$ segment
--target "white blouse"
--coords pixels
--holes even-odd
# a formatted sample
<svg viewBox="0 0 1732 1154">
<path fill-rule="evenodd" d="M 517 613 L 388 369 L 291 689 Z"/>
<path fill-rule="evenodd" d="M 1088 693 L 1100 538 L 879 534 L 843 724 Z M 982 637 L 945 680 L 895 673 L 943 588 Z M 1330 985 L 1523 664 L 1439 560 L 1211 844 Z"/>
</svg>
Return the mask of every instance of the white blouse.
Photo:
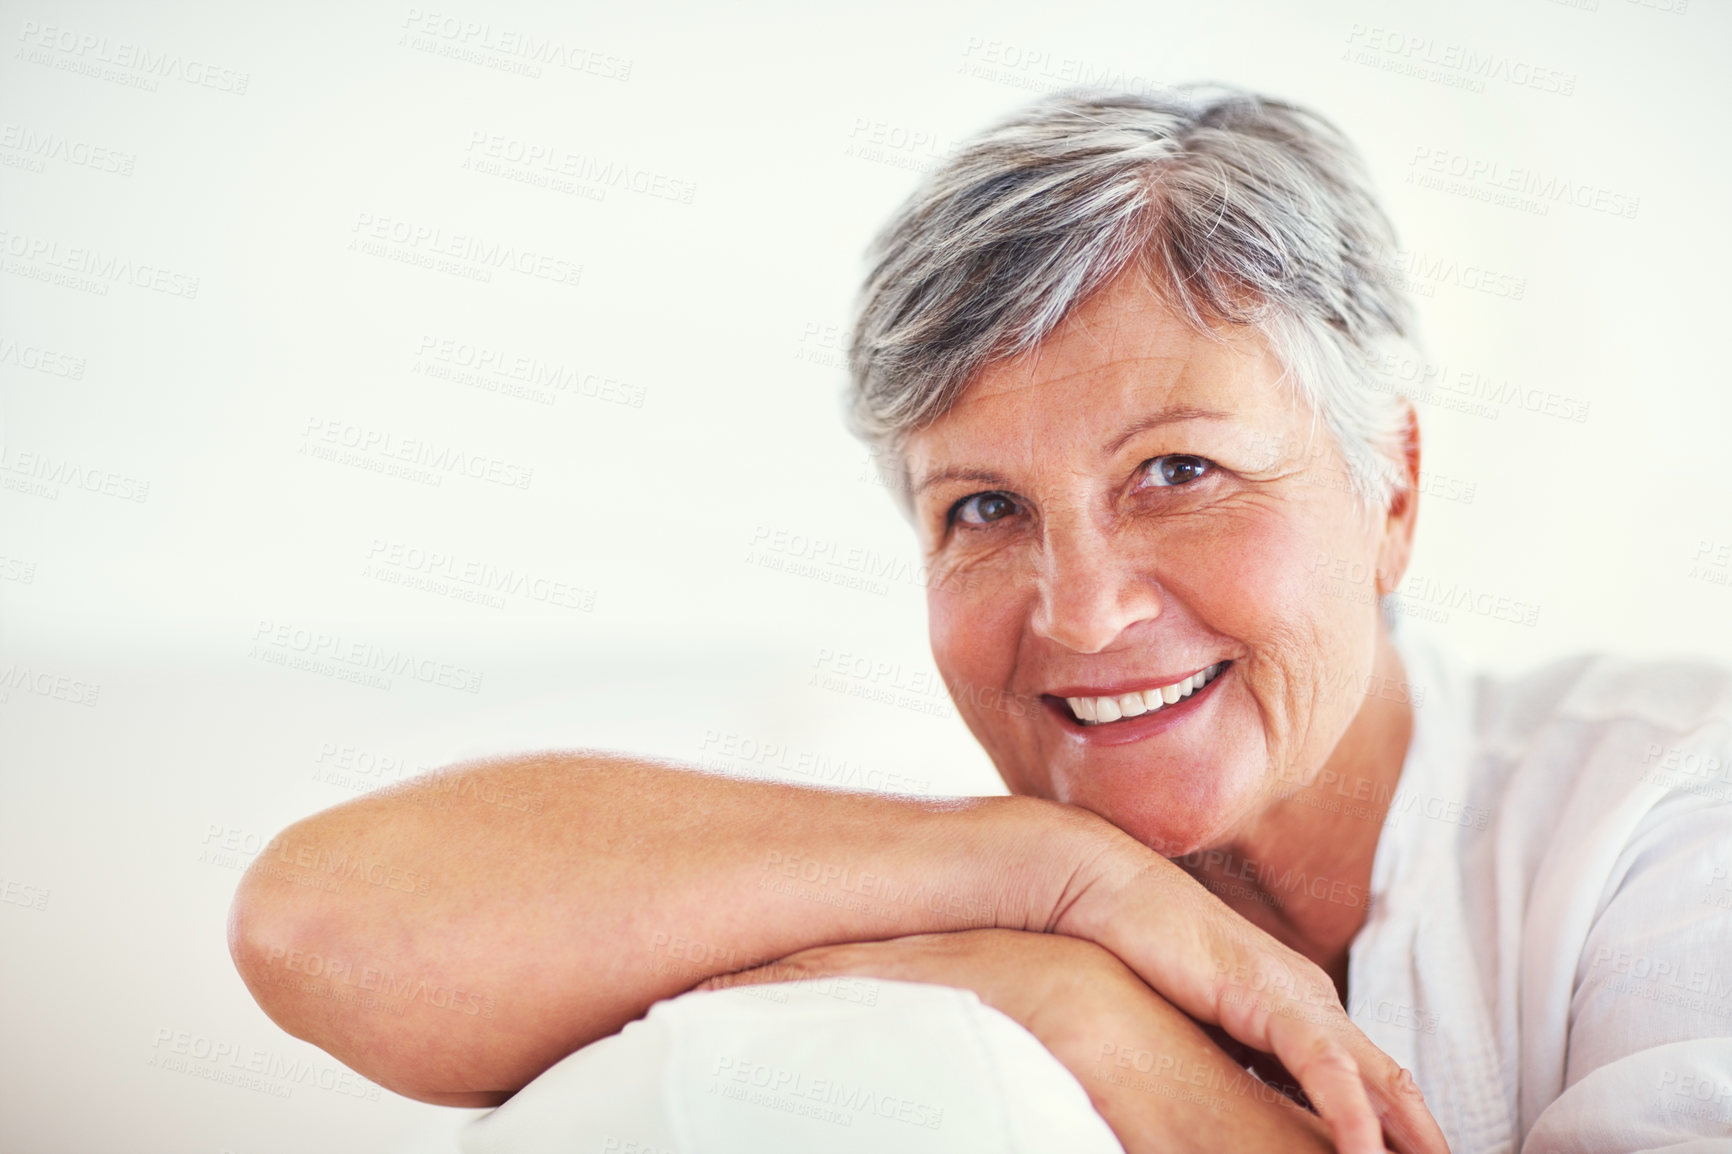
<svg viewBox="0 0 1732 1154">
<path fill-rule="evenodd" d="M 1401 640 L 1409 681 L 1426 694 L 1415 710 L 1414 736 L 1373 865 L 1373 910 L 1351 949 L 1348 990 L 1351 1016 L 1380 1048 L 1412 1070 L 1456 1154 L 1518 1150 L 1523 1154 L 1732 1151 L 1732 676 L 1713 666 L 1594 658 L 1563 660 L 1517 678 L 1464 677 L 1434 649 Z"/>
<path fill-rule="evenodd" d="M 1414 705 L 1414 733 L 1373 864 L 1371 914 L 1349 952 L 1349 1013 L 1374 1042 L 1414 1073 L 1455 1154 L 1732 1153 L 1732 676 L 1712 666 L 1581 657 L 1512 678 L 1467 677 L 1433 648 L 1399 636 Z M 841 979 L 681 996 L 656 1005 L 644 1019 L 571 1055 L 462 1133 L 464 1154 L 874 1151 L 1121 1151 L 1076 1079 L 1021 1027 L 965 991 L 898 982 Z"/>
</svg>

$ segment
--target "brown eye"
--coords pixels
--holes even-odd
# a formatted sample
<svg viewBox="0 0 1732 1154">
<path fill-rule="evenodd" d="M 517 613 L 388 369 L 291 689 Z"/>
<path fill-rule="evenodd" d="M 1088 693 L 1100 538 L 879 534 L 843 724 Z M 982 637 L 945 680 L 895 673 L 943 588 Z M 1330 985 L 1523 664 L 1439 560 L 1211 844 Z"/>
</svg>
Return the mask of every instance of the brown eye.
<svg viewBox="0 0 1732 1154">
<path fill-rule="evenodd" d="M 1207 459 L 1188 454 L 1170 454 L 1152 459 L 1146 466 L 1146 479 L 1140 487 L 1178 487 L 1194 482 L 1206 474 L 1214 466 Z"/>
<path fill-rule="evenodd" d="M 952 510 L 952 520 L 971 525 L 983 525 L 1016 513 L 1015 501 L 1003 493 L 990 492 L 970 496 L 957 503 Z"/>
</svg>

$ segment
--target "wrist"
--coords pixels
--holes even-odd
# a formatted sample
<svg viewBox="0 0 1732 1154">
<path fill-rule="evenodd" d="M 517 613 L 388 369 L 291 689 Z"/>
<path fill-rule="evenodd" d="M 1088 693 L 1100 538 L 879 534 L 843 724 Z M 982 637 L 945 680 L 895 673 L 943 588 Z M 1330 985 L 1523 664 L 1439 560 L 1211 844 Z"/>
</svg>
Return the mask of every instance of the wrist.
<svg viewBox="0 0 1732 1154">
<path fill-rule="evenodd" d="M 998 927 L 1061 934 L 1095 941 L 1111 919 L 1104 915 L 1107 894 L 1121 888 L 1136 872 L 1161 859 L 1102 817 L 1076 806 L 1025 795 L 995 799 L 985 851 L 974 860 L 996 902 Z"/>
</svg>

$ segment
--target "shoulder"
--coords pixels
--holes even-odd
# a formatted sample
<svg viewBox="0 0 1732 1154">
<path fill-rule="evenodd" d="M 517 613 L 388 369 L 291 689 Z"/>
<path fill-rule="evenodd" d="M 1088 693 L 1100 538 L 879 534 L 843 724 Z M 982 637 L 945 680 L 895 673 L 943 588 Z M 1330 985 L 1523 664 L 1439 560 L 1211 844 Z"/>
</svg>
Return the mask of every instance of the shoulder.
<svg viewBox="0 0 1732 1154">
<path fill-rule="evenodd" d="M 1561 770 L 1578 769 L 1610 756 L 1632 772 L 1613 775 L 1621 783 L 1688 787 L 1722 781 L 1732 801 L 1732 667 L 1690 658 L 1634 658 L 1608 654 L 1589 654 L 1561 658 L 1521 672 L 1485 671 L 1472 676 L 1468 693 L 1478 751 L 1484 758 L 1510 765 L 1536 760 L 1554 763 Z"/>
<path fill-rule="evenodd" d="M 1483 733 L 1511 732 L 1551 718 L 1588 722 L 1631 721 L 1680 732 L 1712 722 L 1732 720 L 1732 667 L 1696 658 L 1636 658 L 1603 653 L 1578 655 L 1557 659 L 1523 671 L 1484 670 L 1474 676 L 1475 706 Z"/>
<path fill-rule="evenodd" d="M 1608 654 L 1582 654 L 1548 660 L 1526 668 L 1472 670 L 1445 650 L 1414 645 L 1414 667 L 1436 687 L 1416 714 L 1416 734 L 1428 728 L 1435 792 L 1461 798 L 1465 810 L 1484 818 L 1458 833 L 1456 852 L 1489 885 L 1491 873 L 1521 892 L 1548 880 L 1581 896 L 1615 886 L 1631 859 L 1617 860 L 1637 845 L 1646 849 L 1647 866 L 1687 867 L 1676 851 L 1686 841 L 1666 836 L 1679 822 L 1732 821 L 1732 669 L 1714 662 L 1683 658 L 1644 659 Z"/>
</svg>

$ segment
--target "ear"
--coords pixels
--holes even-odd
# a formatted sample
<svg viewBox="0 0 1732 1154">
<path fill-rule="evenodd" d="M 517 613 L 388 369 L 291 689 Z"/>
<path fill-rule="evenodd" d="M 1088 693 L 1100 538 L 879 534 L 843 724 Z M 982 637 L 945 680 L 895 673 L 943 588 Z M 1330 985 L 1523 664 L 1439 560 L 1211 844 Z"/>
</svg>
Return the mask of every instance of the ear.
<svg viewBox="0 0 1732 1154">
<path fill-rule="evenodd" d="M 1416 414 L 1411 402 L 1403 398 L 1404 415 L 1400 445 L 1402 454 L 1401 467 L 1385 516 L 1377 566 L 1377 590 L 1379 597 L 1392 592 L 1400 585 L 1411 557 L 1418 505 L 1420 466 L 1420 438 Z"/>
</svg>

